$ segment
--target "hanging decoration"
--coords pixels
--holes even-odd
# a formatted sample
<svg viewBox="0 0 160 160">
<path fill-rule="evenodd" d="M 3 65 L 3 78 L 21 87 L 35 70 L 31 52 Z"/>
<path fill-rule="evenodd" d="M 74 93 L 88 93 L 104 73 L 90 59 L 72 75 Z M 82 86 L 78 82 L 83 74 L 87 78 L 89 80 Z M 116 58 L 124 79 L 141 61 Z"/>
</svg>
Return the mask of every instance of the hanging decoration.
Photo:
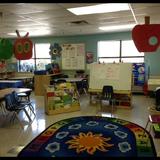
<svg viewBox="0 0 160 160">
<path fill-rule="evenodd" d="M 51 59 L 54 60 L 57 58 L 55 57 L 60 57 L 61 55 L 62 48 L 61 47 L 58 43 L 54 43 L 53 46 L 51 43 L 49 50 L 50 48 L 49 54 L 51 55 Z"/>
<path fill-rule="evenodd" d="M 28 31 L 24 37 L 21 37 L 17 29 L 16 32 L 16 33 L 18 37 L 15 41 L 14 44 L 14 52 L 16 59 L 20 60 L 24 60 L 31 59 L 32 57 L 32 52 L 33 44 L 32 42 L 28 37 L 29 34 Z"/>
<path fill-rule="evenodd" d="M 145 19 L 145 24 L 141 25 L 137 25 L 133 28 L 132 32 L 132 36 L 134 43 L 136 47 L 139 52 L 152 52 L 156 51 L 160 44 L 160 24 L 150 24 L 150 17 L 146 16 Z"/>
<path fill-rule="evenodd" d="M 6 66 L 6 64 L 5 60 L 0 60 L 0 68 L 5 68 Z"/>
<path fill-rule="evenodd" d="M 9 59 L 12 57 L 13 53 L 13 46 L 10 40 L 3 38 L 1 39 L 0 40 L 0 60 Z"/>
</svg>

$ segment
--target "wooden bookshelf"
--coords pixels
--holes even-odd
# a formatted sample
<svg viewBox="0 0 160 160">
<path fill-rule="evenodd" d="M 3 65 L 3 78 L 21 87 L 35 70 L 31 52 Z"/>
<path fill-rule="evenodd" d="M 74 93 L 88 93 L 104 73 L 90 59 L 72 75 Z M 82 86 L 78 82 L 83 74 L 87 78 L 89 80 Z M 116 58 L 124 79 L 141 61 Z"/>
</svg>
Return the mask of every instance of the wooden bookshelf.
<svg viewBox="0 0 160 160">
<path fill-rule="evenodd" d="M 78 94 L 77 96 L 76 85 L 74 83 L 66 82 L 67 83 L 56 84 L 48 86 L 45 87 L 45 94 L 44 98 L 45 104 L 45 113 L 49 115 L 53 115 L 63 113 L 71 112 L 75 111 L 79 111 L 80 109 L 80 104 Z"/>
</svg>

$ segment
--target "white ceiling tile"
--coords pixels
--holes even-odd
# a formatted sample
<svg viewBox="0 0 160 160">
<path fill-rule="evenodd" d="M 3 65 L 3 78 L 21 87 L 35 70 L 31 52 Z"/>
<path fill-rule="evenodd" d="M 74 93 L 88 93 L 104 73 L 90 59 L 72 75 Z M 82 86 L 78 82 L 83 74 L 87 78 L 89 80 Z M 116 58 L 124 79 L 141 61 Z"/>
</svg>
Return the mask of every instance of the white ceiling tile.
<svg viewBox="0 0 160 160">
<path fill-rule="evenodd" d="M 131 11 L 126 11 L 110 13 L 94 14 L 77 16 L 66 10 L 67 8 L 78 7 L 93 5 L 102 3 L 0 3 L 0 36 L 8 37 L 7 32 L 13 32 L 17 29 L 21 31 L 31 32 L 31 33 L 39 29 L 45 29 L 50 31 L 50 35 L 48 32 L 46 36 L 51 35 L 55 36 L 70 35 L 76 35 L 96 33 L 101 33 L 105 32 L 98 29 L 99 26 L 110 25 L 116 25 L 134 23 L 134 18 Z M 160 3 L 130 3 L 133 10 L 136 18 L 139 24 L 144 24 L 144 16 L 150 16 L 150 23 L 160 24 Z M 89 25 L 71 25 L 70 22 L 77 21 L 82 21 L 87 21 Z M 40 36 L 42 35 L 37 35 Z"/>
</svg>

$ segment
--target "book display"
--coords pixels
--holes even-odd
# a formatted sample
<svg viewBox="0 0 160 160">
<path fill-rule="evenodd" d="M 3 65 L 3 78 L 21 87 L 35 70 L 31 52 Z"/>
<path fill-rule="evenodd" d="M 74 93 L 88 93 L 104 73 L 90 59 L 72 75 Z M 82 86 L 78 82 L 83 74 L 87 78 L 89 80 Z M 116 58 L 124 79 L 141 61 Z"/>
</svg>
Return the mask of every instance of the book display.
<svg viewBox="0 0 160 160">
<path fill-rule="evenodd" d="M 80 106 L 79 99 L 77 94 L 76 87 L 74 83 L 66 82 L 67 83 L 62 83 L 49 86 L 46 87 L 45 102 L 45 112 L 48 114 L 57 114 L 65 112 L 69 112 L 76 111 L 80 110 Z"/>
</svg>

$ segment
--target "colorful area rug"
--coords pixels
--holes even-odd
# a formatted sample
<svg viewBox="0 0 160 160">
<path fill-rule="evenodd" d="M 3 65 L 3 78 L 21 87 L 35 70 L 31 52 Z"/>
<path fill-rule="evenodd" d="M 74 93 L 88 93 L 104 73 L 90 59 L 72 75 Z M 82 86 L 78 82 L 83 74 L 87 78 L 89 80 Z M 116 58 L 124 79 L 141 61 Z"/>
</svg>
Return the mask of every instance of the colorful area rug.
<svg viewBox="0 0 160 160">
<path fill-rule="evenodd" d="M 83 116 L 81 117 L 76 117 L 59 121 L 51 125 L 38 136 L 27 145 L 18 155 L 18 157 L 23 157 L 27 156 L 32 157 L 72 157 L 77 156 L 86 157 L 91 156 L 118 157 L 156 157 L 156 153 L 153 141 L 151 136 L 148 131 L 138 125 L 121 119 L 105 117 L 95 116 Z"/>
</svg>

